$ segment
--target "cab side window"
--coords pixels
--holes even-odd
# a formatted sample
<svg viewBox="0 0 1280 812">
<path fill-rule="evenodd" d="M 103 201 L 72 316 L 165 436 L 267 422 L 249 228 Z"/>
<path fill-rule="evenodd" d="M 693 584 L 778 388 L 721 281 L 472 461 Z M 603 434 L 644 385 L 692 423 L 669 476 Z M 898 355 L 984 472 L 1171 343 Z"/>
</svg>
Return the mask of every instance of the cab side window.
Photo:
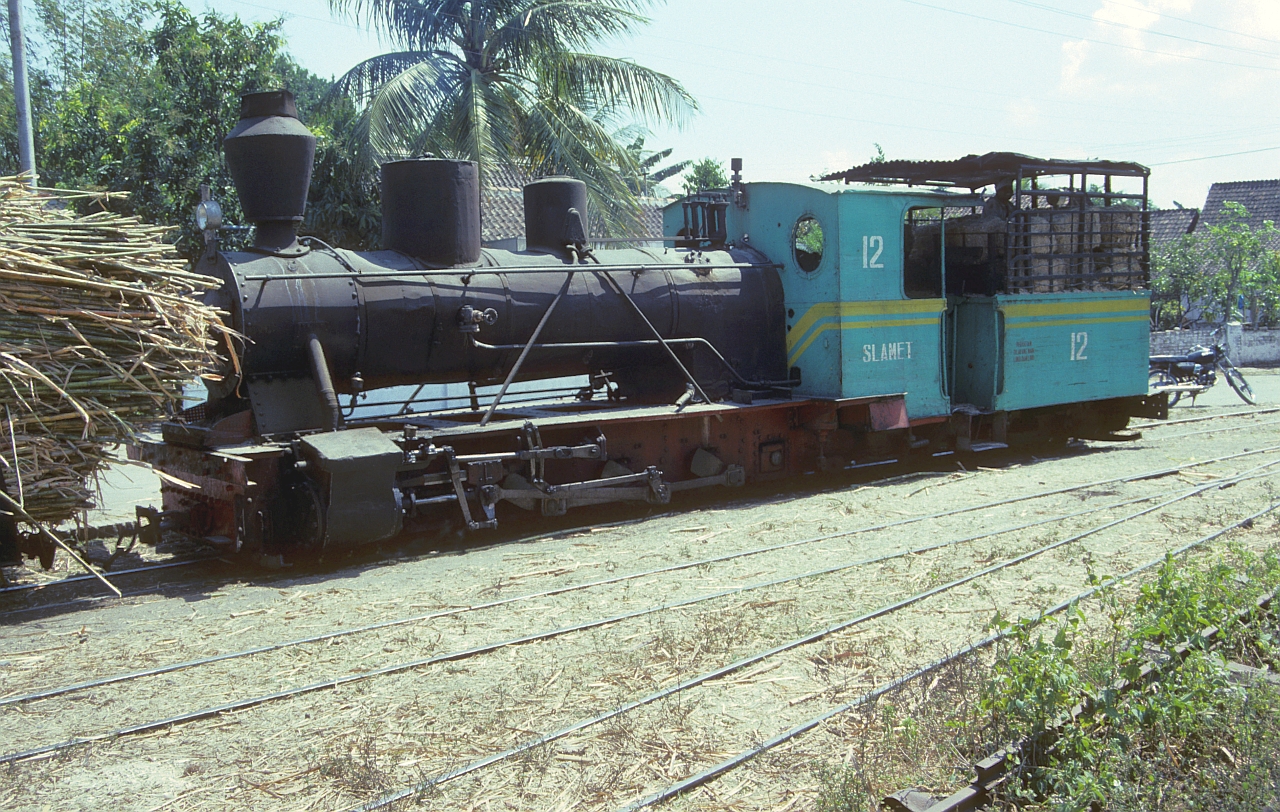
<svg viewBox="0 0 1280 812">
<path fill-rule="evenodd" d="M 912 208 L 907 211 L 904 221 L 903 276 L 903 290 L 908 298 L 942 298 L 942 210 L 938 208 Z"/>
</svg>

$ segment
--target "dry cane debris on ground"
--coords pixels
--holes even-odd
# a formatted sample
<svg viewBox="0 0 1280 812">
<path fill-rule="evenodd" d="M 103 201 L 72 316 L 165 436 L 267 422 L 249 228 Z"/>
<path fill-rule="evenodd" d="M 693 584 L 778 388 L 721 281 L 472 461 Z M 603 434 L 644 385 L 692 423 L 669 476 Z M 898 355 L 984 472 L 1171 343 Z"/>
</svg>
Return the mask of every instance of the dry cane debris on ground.
<svg viewBox="0 0 1280 812">
<path fill-rule="evenodd" d="M 216 280 L 185 271 L 186 263 L 162 237 L 168 229 L 106 211 L 79 217 L 73 207 L 82 202 L 106 203 L 105 195 L 49 189 L 30 190 L 18 176 L 0 179 L 0 400 L 4 405 L 0 428 L 0 459 L 8 490 L 37 521 L 59 524 L 93 503 L 89 483 L 105 462 L 104 448 L 128 439 L 136 428 L 157 421 L 181 396 L 183 386 L 207 368 L 220 333 L 225 333 L 217 311 L 201 304 L 195 295 L 216 285 Z"/>
</svg>

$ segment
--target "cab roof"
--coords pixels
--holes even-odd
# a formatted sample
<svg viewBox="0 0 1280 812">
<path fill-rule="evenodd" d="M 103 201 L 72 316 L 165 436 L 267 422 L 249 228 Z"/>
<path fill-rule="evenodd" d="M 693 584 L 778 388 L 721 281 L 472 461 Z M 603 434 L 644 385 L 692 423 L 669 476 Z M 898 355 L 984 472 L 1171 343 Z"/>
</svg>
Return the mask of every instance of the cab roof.
<svg viewBox="0 0 1280 812">
<path fill-rule="evenodd" d="M 958 187 L 974 190 L 991 185 L 996 185 L 1016 179 L 1048 175 L 1103 175 L 1145 177 L 1151 172 L 1148 168 L 1138 163 L 1094 160 L 1080 161 L 1040 158 L 1009 152 L 992 152 L 984 155 L 971 155 L 951 161 L 910 161 L 902 160 L 873 162 L 821 177 L 821 181 L 843 181 L 847 183 L 891 183 L 915 186 Z"/>
</svg>

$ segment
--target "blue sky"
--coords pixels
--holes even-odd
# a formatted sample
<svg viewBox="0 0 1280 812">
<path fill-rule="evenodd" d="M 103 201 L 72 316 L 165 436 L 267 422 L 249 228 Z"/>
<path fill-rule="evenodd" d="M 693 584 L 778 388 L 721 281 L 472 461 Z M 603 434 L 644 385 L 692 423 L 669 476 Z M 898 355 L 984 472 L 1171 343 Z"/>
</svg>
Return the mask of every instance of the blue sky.
<svg viewBox="0 0 1280 812">
<path fill-rule="evenodd" d="M 702 111 L 681 130 L 660 129 L 647 140 L 649 148 L 674 147 L 674 158 L 743 157 L 747 180 L 803 180 L 822 171 L 843 169 L 870 159 L 878 142 L 890 158 L 941 159 L 998 149 L 1049 157 L 1133 160 L 1152 166 L 1152 198 L 1158 205 L 1200 206 L 1212 181 L 1280 178 L 1280 0 L 848 0 L 844 2 L 732 0 L 687 0 L 653 7 L 651 24 L 630 39 L 601 43 L 600 51 L 635 60 L 679 79 L 701 103 Z M 382 50 L 376 36 L 330 16 L 327 0 L 216 0 L 209 7 L 256 21 L 286 16 L 284 31 L 295 59 L 317 74 L 336 75 Z"/>
</svg>

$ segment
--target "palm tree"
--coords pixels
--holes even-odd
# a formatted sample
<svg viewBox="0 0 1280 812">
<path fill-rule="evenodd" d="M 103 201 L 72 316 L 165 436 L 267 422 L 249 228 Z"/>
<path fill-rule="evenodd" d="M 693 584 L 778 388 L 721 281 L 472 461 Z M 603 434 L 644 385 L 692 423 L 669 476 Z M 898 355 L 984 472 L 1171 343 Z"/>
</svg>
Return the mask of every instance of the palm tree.
<svg viewBox="0 0 1280 812">
<path fill-rule="evenodd" d="M 525 175 L 569 174 L 585 181 L 598 224 L 613 234 L 637 223 L 639 208 L 626 180 L 637 174 L 636 158 L 611 135 L 622 123 L 684 123 L 698 105 L 675 79 L 632 62 L 591 53 L 588 46 L 602 38 L 624 34 L 649 20 L 640 14 L 653 0 L 330 0 L 332 11 L 374 27 L 396 50 L 365 60 L 338 79 L 332 92 L 350 97 L 363 109 L 370 156 L 382 161 L 427 153 L 476 161 L 484 178 L 495 165 L 506 165 Z"/>
<path fill-rule="evenodd" d="M 654 153 L 645 149 L 645 135 L 641 134 L 625 147 L 637 166 L 637 173 L 628 180 L 628 186 L 636 195 L 651 196 L 657 191 L 659 184 L 685 170 L 693 164 L 692 160 L 680 161 L 658 169 L 658 164 L 668 158 L 673 152 L 672 147 Z M 614 136 L 622 136 L 626 133 L 619 133 Z"/>
</svg>

